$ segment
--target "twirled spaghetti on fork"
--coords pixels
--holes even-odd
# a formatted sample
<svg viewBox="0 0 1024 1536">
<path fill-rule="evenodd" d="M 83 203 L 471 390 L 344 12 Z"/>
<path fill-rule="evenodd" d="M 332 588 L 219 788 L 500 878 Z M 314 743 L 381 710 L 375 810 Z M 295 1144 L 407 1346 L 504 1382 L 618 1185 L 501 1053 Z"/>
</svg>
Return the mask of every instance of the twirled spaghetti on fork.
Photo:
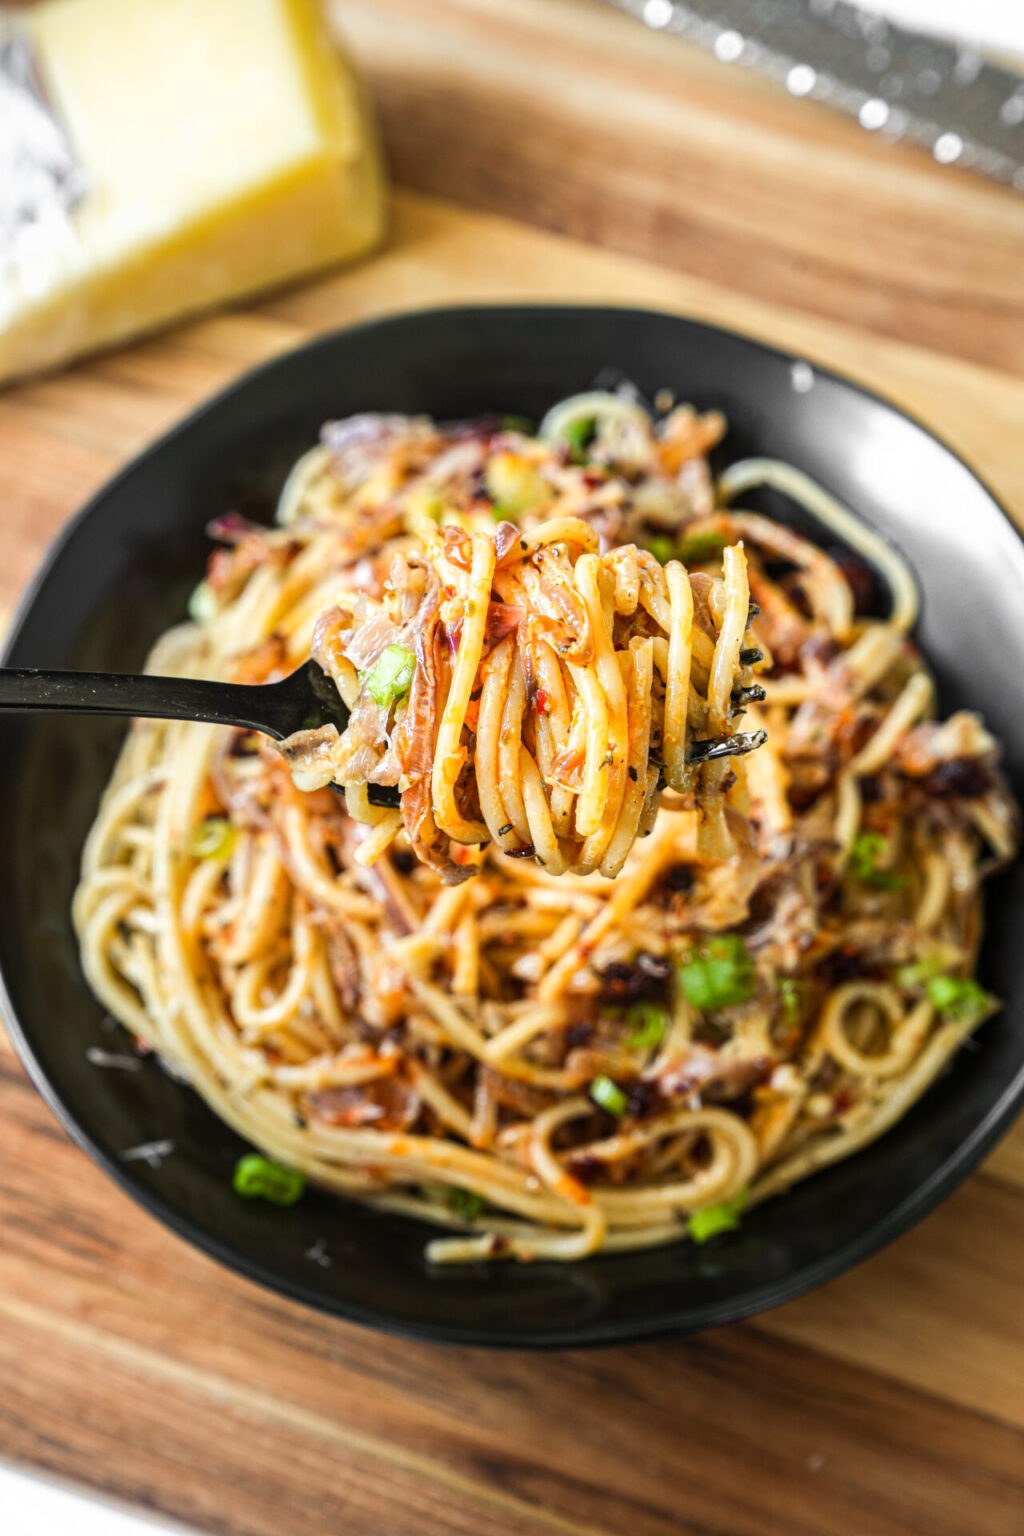
<svg viewBox="0 0 1024 1536">
<path fill-rule="evenodd" d="M 762 654 L 746 642 L 750 595 L 742 544 L 725 548 L 721 581 L 670 560 L 664 569 L 650 552 L 628 543 L 601 552 L 595 528 L 579 516 L 544 516 L 528 505 L 517 524 L 503 519 L 495 530 L 489 509 L 461 515 L 471 527 L 485 517 L 485 529 L 418 522 L 411 551 L 405 538 L 384 544 L 380 564 L 395 545 L 381 600 L 360 592 L 319 617 L 311 647 L 353 713 L 343 735 L 332 724 L 298 734 L 286 746 L 297 784 L 309 790 L 334 782 L 344 787 L 350 816 L 375 828 L 358 855 L 372 863 L 403 827 L 413 850 L 450 884 L 472 876 L 480 861 L 464 852 L 493 842 L 511 857 L 531 857 L 551 874 L 618 874 L 637 835 L 650 831 L 664 787 L 691 798 L 700 811 L 701 851 L 713 858 L 735 851 L 722 786 L 731 770 L 712 755 L 755 748 L 764 734 L 735 736 L 732 722 L 746 700 L 763 697 L 749 664 Z M 367 799 L 369 783 L 402 787 L 402 811 L 380 810 Z"/>
<path fill-rule="evenodd" d="M 593 394 L 556 406 L 539 433 L 493 420 L 442 428 L 422 419 L 367 416 L 331 426 L 287 481 L 274 530 L 226 519 L 191 622 L 161 639 L 152 669 L 262 682 L 316 655 L 351 709 L 348 730 L 307 732 L 280 752 L 254 735 L 143 721 L 133 727 L 88 843 L 75 912 L 87 977 L 106 1007 L 266 1155 L 261 1192 L 297 1193 L 304 1175 L 326 1187 L 457 1230 L 429 1245 L 432 1259 L 560 1258 L 710 1235 L 736 1221 L 739 1210 L 867 1143 L 900 1118 L 994 1005 L 971 977 L 979 938 L 981 877 L 1016 849 L 1016 812 L 995 768 L 996 746 L 973 714 L 935 722 L 933 684 L 913 643 L 914 584 L 896 555 L 795 471 L 766 461 L 733 466 L 714 493 L 706 456 L 725 428 L 720 418 L 674 408 L 657 421 L 633 401 Z M 730 503 L 760 481 L 796 496 L 856 554 L 834 558 L 783 525 Z M 868 576 L 856 553 L 882 574 L 891 593 L 888 618 L 872 618 L 856 600 Z M 401 791 L 400 812 L 374 803 L 381 784 Z"/>
</svg>

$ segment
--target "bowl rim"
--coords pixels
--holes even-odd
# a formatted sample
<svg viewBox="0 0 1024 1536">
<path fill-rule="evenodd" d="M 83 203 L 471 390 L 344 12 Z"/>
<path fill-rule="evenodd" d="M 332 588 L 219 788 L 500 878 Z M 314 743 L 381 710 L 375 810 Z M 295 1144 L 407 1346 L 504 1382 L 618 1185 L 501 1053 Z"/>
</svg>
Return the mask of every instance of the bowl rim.
<svg viewBox="0 0 1024 1536">
<path fill-rule="evenodd" d="M 789 1302 L 868 1259 L 916 1224 L 959 1187 L 1011 1125 L 1024 1101 L 1024 1065 L 969 1134 L 911 1193 L 858 1236 L 796 1273 L 755 1286 L 738 1297 L 660 1311 L 648 1317 L 612 1318 L 581 1324 L 531 1328 L 512 1334 L 497 1327 L 464 1326 L 396 1316 L 388 1311 L 334 1296 L 277 1273 L 193 1220 L 142 1178 L 141 1171 L 107 1153 L 80 1124 L 75 1109 L 56 1090 L 36 1054 L 31 1037 L 11 998 L 0 952 L 0 1015 L 29 1079 L 66 1133 L 125 1194 L 179 1237 L 243 1278 L 325 1315 L 404 1338 L 471 1347 L 522 1349 L 577 1349 L 675 1337 L 736 1322 Z M 151 457 L 171 447 L 200 421 L 298 355 L 312 358 L 349 337 L 402 326 L 413 320 L 456 321 L 469 314 L 503 322 L 558 313 L 590 320 L 605 313 L 680 324 L 694 332 L 729 337 L 762 354 L 787 363 L 809 362 L 817 376 L 854 392 L 912 425 L 967 472 L 1023 546 L 1024 536 L 1000 498 L 973 465 L 931 427 L 887 395 L 813 359 L 730 326 L 715 324 L 684 312 L 606 303 L 480 303 L 401 308 L 313 336 L 247 369 L 200 402 L 131 457 L 72 514 L 54 536 L 16 606 L 0 652 L 0 665 L 11 665 L 26 624 L 60 557 L 99 507 Z"/>
</svg>

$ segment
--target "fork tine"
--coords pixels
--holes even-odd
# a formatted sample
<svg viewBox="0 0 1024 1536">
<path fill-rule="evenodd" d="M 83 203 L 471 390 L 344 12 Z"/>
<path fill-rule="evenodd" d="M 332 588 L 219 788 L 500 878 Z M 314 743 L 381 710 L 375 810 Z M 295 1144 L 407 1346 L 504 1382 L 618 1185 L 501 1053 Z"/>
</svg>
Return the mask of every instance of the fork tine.
<svg viewBox="0 0 1024 1536">
<path fill-rule="evenodd" d="M 750 733 L 741 733 L 702 740 L 694 740 L 689 743 L 687 750 L 687 759 L 690 764 L 698 764 L 732 756 L 744 755 L 762 746 L 767 739 L 767 732 L 763 729 Z"/>
</svg>

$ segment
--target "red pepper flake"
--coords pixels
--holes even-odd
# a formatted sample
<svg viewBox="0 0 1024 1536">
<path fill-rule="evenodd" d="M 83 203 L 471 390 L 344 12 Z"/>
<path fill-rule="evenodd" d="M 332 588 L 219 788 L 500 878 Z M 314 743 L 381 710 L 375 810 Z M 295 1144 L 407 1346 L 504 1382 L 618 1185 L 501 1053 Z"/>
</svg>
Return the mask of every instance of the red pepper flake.
<svg viewBox="0 0 1024 1536">
<path fill-rule="evenodd" d="M 542 716 L 547 716 L 550 712 L 550 701 L 547 692 L 543 689 L 538 688 L 535 697 L 535 703 L 538 713 Z"/>
<path fill-rule="evenodd" d="M 591 1203 L 592 1197 L 585 1185 L 569 1173 L 565 1173 L 560 1176 L 554 1186 L 555 1192 L 564 1198 L 578 1205 L 586 1205 Z"/>
</svg>

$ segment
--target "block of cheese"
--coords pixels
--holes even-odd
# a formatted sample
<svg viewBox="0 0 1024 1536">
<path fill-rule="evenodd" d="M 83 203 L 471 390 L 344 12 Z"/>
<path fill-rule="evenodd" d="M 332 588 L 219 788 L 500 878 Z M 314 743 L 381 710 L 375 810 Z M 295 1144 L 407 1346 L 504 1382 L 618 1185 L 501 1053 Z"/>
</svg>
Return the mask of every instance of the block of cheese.
<svg viewBox="0 0 1024 1536">
<path fill-rule="evenodd" d="M 80 167 L 85 190 L 64 217 L 30 230 L 15 260 L 0 248 L 0 380 L 45 368 L 166 323 L 178 316 L 259 291 L 369 250 L 382 235 L 382 177 L 373 129 L 356 80 L 329 34 L 317 0 L 48 0 L 19 20 L 46 100 Z"/>
</svg>

